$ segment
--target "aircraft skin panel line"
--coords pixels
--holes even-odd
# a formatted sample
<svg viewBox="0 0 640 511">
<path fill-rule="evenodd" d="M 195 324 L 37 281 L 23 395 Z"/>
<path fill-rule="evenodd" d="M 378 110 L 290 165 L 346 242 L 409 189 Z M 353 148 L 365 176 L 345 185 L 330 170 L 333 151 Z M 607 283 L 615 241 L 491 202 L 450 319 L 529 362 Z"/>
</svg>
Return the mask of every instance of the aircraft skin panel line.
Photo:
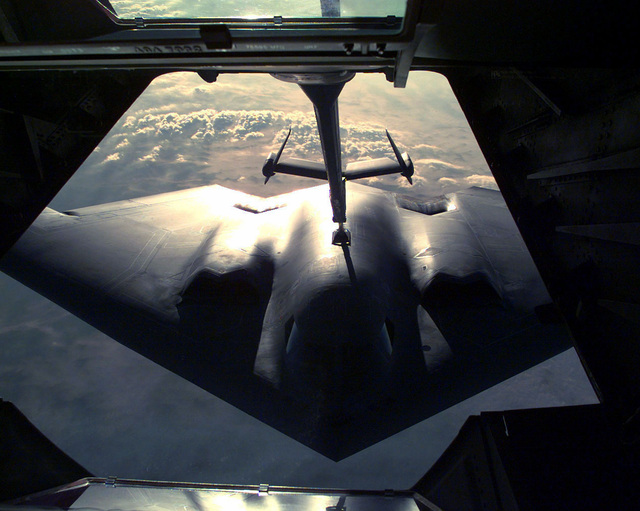
<svg viewBox="0 0 640 511">
<path fill-rule="evenodd" d="M 499 193 L 475 188 L 426 200 L 402 196 L 350 182 L 346 187 L 352 245 L 334 245 L 328 184 L 265 199 L 230 190 L 216 185 L 61 212 L 47 208 L 0 264 L 4 271 L 123 344 L 332 459 L 339 460 L 570 347 L 561 325 L 541 323 L 533 312 L 550 300 Z"/>
</svg>

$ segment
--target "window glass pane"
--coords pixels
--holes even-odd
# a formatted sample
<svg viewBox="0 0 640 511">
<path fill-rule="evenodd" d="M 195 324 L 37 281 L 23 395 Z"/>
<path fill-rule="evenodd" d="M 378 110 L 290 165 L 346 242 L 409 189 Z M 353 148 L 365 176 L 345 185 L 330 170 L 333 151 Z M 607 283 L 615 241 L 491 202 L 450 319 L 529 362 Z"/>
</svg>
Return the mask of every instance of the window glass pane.
<svg viewBox="0 0 640 511">
<path fill-rule="evenodd" d="M 406 0 L 393 0 L 382 2 L 375 2 L 364 0 L 256 0 L 241 2 L 235 0 L 205 1 L 171 0 L 110 0 L 119 18 L 128 19 L 139 17 L 150 18 L 271 18 L 278 15 L 284 18 L 353 17 L 385 17 L 390 16 L 403 17 L 406 9 Z"/>
</svg>

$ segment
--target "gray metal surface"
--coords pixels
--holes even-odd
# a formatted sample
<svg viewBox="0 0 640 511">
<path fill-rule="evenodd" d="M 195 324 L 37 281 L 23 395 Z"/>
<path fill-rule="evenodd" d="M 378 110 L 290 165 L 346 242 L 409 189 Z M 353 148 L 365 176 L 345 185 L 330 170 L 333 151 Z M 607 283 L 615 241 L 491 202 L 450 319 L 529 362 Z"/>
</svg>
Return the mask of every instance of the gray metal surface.
<svg viewBox="0 0 640 511">
<path fill-rule="evenodd" d="M 439 507 L 445 510 L 519 511 L 526 510 L 546 510 L 550 511 L 596 509 L 637 510 L 640 505 L 640 489 L 637 484 L 640 473 L 640 446 L 629 444 L 621 440 L 614 425 L 607 419 L 602 404 L 484 412 L 469 417 L 454 440 L 438 460 L 412 489 Z"/>
<path fill-rule="evenodd" d="M 2 261 L 1 269 L 124 344 L 329 457 L 339 460 L 533 365 L 570 346 L 560 324 L 541 324 L 533 311 L 550 300 L 499 193 L 475 188 L 426 202 L 348 182 L 350 247 L 330 244 L 333 228 L 327 185 L 263 199 L 215 185 L 60 213 L 47 209 Z"/>
<path fill-rule="evenodd" d="M 90 509 L 101 510 L 118 509 L 123 511 L 145 509 L 173 509 L 209 511 L 218 510 L 295 510 L 302 509 L 312 511 L 413 511 L 438 508 L 419 508 L 413 497 L 418 497 L 423 504 L 429 502 L 410 491 L 369 491 L 284 487 L 274 487 L 267 484 L 255 485 L 223 485 L 129 480 L 91 478 L 78 481 L 57 489 L 17 500 L 0 506 L 1 510 L 56 509 Z"/>
</svg>

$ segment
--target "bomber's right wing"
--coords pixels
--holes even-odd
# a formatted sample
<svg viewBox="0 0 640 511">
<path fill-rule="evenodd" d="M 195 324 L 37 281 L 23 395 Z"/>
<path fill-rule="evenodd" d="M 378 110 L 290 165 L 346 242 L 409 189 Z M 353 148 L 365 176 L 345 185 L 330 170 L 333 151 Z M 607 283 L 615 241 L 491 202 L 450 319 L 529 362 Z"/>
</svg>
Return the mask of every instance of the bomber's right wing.
<svg viewBox="0 0 640 511">
<path fill-rule="evenodd" d="M 443 383 L 455 381 L 468 396 L 485 389 L 527 369 L 571 347 L 557 312 L 500 193 L 496 191 L 473 187 L 426 202 L 399 195 L 395 196 L 406 234 L 409 267 L 413 283 L 420 293 L 420 305 L 418 311 L 425 362 L 430 373 L 447 373 Z"/>
<path fill-rule="evenodd" d="M 640 438 L 640 342 L 639 266 L 640 254 L 640 204 L 638 200 L 640 153 L 640 133 L 637 128 L 637 114 L 640 103 L 640 73 L 635 65 L 611 68 L 611 59 L 623 58 L 624 51 L 637 52 L 638 42 L 626 41 L 623 35 L 629 26 L 615 24 L 616 37 L 609 37 L 598 19 L 598 35 L 607 39 L 594 44 L 593 51 L 581 51 L 589 60 L 607 57 L 590 67 L 560 66 L 556 63 L 550 68 L 513 68 L 506 72 L 488 66 L 482 70 L 449 70 L 445 72 L 549 291 L 571 330 L 577 350 L 602 401 L 614 420 L 632 437 Z M 599 14 L 611 18 L 619 7 L 611 7 Z M 624 48 L 603 50 L 624 41 Z M 571 42 L 570 31 L 560 33 Z"/>
</svg>

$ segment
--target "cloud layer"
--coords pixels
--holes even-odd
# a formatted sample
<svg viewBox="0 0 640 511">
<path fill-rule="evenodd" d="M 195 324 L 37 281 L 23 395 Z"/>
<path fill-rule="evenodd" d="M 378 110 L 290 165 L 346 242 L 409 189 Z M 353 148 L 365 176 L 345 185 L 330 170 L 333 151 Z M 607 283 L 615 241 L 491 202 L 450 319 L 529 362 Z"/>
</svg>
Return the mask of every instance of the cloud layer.
<svg viewBox="0 0 640 511">
<path fill-rule="evenodd" d="M 103 202 L 215 183 L 262 196 L 274 195 L 317 184 L 313 180 L 279 176 L 266 187 L 262 186 L 261 166 L 268 153 L 278 148 L 290 127 L 292 132 L 284 155 L 321 161 L 322 157 L 312 106 L 297 86 L 266 77 L 241 75 L 208 85 L 194 74 L 183 73 L 159 78 L 123 117 L 54 202 L 54 208 L 67 209 Z M 434 74 L 418 75 L 404 94 L 399 94 L 381 77 L 358 77 L 346 86 L 341 99 L 341 133 L 344 162 L 394 155 L 385 135 L 385 128 L 389 129 L 401 150 L 409 152 L 415 164 L 414 186 L 410 188 L 404 179 L 389 177 L 363 181 L 391 191 L 400 191 L 427 198 L 473 185 L 497 188 L 460 111 L 451 111 L 452 95 L 444 79 Z M 97 190 L 94 181 L 97 177 L 103 185 Z M 229 109 L 228 105 L 243 105 L 243 109 Z M 427 103 L 423 110 L 410 105 Z"/>
</svg>

